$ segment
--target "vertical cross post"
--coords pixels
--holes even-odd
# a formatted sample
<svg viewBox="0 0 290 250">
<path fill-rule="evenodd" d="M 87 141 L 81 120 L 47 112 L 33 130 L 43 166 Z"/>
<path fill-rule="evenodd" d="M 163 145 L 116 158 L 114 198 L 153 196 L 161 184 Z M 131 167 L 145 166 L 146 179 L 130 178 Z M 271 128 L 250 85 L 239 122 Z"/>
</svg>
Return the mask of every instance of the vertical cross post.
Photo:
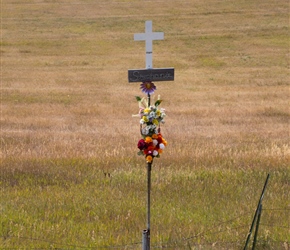
<svg viewBox="0 0 290 250">
<path fill-rule="evenodd" d="M 145 33 L 140 33 L 134 34 L 134 40 L 137 41 L 145 41 L 146 57 L 146 63 L 145 68 L 148 69 L 152 69 L 153 67 L 152 51 L 153 49 L 153 40 L 163 40 L 164 38 L 164 33 L 162 32 L 152 32 L 152 21 L 146 21 L 145 24 Z"/>
</svg>

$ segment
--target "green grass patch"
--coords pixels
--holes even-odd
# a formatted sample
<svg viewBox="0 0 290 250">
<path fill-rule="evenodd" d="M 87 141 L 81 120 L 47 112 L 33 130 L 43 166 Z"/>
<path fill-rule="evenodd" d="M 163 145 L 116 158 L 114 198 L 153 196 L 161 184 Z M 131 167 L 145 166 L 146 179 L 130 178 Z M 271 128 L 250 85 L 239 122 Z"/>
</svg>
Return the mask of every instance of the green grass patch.
<svg viewBox="0 0 290 250">
<path fill-rule="evenodd" d="M 38 92 L 40 93 L 34 93 L 30 92 L 30 93 L 19 91 L 18 90 L 14 91 L 6 90 L 1 99 L 2 103 L 19 104 L 61 104 L 65 106 L 77 103 L 78 100 L 79 102 L 79 96 L 76 94 L 57 93 L 57 92 L 44 93 Z"/>
<path fill-rule="evenodd" d="M 7 160 L 2 164 L 1 179 L 1 208 L 2 214 L 1 218 L 0 243 L 2 247 L 35 247 L 39 248 L 84 246 L 99 247 L 103 246 L 128 245 L 134 242 L 140 242 L 141 232 L 145 226 L 146 210 L 146 168 L 137 168 L 132 166 L 116 167 L 110 170 L 102 168 L 97 159 L 79 159 L 42 160 L 38 159 L 26 161 Z M 181 167 L 178 172 L 171 168 L 152 168 L 152 244 L 156 246 L 168 244 L 183 247 L 187 245 L 204 244 L 218 242 L 227 246 L 227 242 L 236 242 L 232 249 L 240 247 L 245 239 L 267 174 L 264 170 L 249 169 L 245 170 L 237 169 L 226 170 L 218 169 L 209 170 L 201 168 L 190 169 Z M 289 241 L 288 228 L 289 217 L 287 198 L 290 175 L 290 170 L 286 168 L 272 171 L 268 187 L 264 199 L 265 216 L 262 215 L 262 219 L 259 236 L 268 248 L 277 242 L 283 243 Z M 281 209 L 278 216 L 276 211 L 270 209 Z M 270 224 L 271 236 L 267 234 Z"/>
<path fill-rule="evenodd" d="M 207 67 L 220 68 L 224 66 L 225 64 L 225 62 L 217 58 L 213 57 L 200 57 L 202 58 L 198 58 L 198 60 L 200 64 L 201 67 Z"/>
</svg>

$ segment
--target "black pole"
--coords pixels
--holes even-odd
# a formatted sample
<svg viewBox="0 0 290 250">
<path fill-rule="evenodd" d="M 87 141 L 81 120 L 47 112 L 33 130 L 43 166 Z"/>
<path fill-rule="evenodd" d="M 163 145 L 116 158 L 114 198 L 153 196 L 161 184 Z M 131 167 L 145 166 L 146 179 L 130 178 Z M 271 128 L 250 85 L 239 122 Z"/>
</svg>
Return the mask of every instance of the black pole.
<svg viewBox="0 0 290 250">
<path fill-rule="evenodd" d="M 147 226 L 148 244 L 148 250 L 150 250 L 150 202 L 151 184 L 151 170 L 152 162 L 148 162 L 147 165 Z M 148 92 L 148 105 L 150 108 L 150 95 Z"/>
<path fill-rule="evenodd" d="M 150 197 L 151 191 L 151 169 L 152 163 L 148 163 L 147 166 L 147 173 L 148 177 L 147 184 L 147 202 L 147 239 L 148 237 L 147 241 L 148 243 L 147 250 L 150 250 L 150 218 L 150 207 L 151 201 Z"/>
<path fill-rule="evenodd" d="M 150 200 L 151 182 L 151 169 L 152 163 L 149 163 L 148 161 L 147 166 L 147 229 L 145 230 L 143 230 L 142 237 L 142 250 L 150 250 Z"/>
<path fill-rule="evenodd" d="M 248 244 L 252 233 L 252 231 L 256 221 L 259 209 L 263 199 L 265 190 L 267 185 L 270 174 L 268 174 L 262 191 L 258 204 L 257 208 L 255 212 L 254 218 L 253 219 L 252 224 L 249 231 L 246 242 L 244 248 L 244 250 L 246 250 Z"/>
<path fill-rule="evenodd" d="M 147 229 L 145 230 L 143 230 L 142 237 L 142 250 L 150 250 L 150 207 L 151 199 L 150 201 L 151 185 L 151 176 L 152 162 L 148 162 L 147 165 Z M 150 95 L 148 92 L 148 107 L 150 107 Z"/>
</svg>

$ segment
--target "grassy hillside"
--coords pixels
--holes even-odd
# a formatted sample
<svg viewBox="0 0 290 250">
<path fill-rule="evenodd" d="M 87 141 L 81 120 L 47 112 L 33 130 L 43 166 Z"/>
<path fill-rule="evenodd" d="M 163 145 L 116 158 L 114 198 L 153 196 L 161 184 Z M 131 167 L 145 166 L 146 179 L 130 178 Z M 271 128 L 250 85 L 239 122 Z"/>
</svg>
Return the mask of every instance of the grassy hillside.
<svg viewBox="0 0 290 250">
<path fill-rule="evenodd" d="M 266 176 L 270 172 L 270 180 L 265 194 L 257 247 L 261 249 L 289 249 L 290 221 L 289 70 L 289 4 L 285 1 L 268 0 L 244 1 L 193 0 L 189 1 L 162 0 L 158 1 L 124 0 L 110 1 L 70 0 L 3 0 L 1 4 L 1 153 L 0 248 L 31 249 L 99 249 L 112 246 L 121 249 L 141 249 L 141 232 L 146 226 L 146 161 L 138 155 L 139 120 L 131 116 L 138 113 L 138 104 L 133 96 L 142 95 L 138 83 L 127 83 L 127 69 L 145 67 L 145 43 L 133 41 L 133 34 L 144 32 L 146 20 L 153 20 L 153 31 L 163 31 L 165 40 L 155 41 L 153 48 L 153 64 L 156 68 L 175 67 L 175 82 L 156 82 L 157 88 L 154 98 L 161 94 L 162 107 L 166 109 L 167 117 L 161 131 L 168 143 L 160 159 L 154 160 L 152 175 L 152 246 L 173 249 L 241 249 L 244 244 Z"/>
</svg>

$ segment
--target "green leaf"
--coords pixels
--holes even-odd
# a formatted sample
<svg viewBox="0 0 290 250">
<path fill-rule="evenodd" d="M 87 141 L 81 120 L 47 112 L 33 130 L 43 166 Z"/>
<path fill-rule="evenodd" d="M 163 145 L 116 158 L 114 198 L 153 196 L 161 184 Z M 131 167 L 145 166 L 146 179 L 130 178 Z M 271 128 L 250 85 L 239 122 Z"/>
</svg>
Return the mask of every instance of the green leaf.
<svg viewBox="0 0 290 250">
<path fill-rule="evenodd" d="M 136 100 L 139 102 L 142 100 L 141 97 L 137 96 L 135 96 Z"/>
<path fill-rule="evenodd" d="M 163 100 L 157 100 L 155 103 L 156 108 L 158 106 L 159 106 L 162 101 Z"/>
<path fill-rule="evenodd" d="M 143 151 L 140 151 L 136 154 L 139 155 L 144 155 Z"/>
</svg>

